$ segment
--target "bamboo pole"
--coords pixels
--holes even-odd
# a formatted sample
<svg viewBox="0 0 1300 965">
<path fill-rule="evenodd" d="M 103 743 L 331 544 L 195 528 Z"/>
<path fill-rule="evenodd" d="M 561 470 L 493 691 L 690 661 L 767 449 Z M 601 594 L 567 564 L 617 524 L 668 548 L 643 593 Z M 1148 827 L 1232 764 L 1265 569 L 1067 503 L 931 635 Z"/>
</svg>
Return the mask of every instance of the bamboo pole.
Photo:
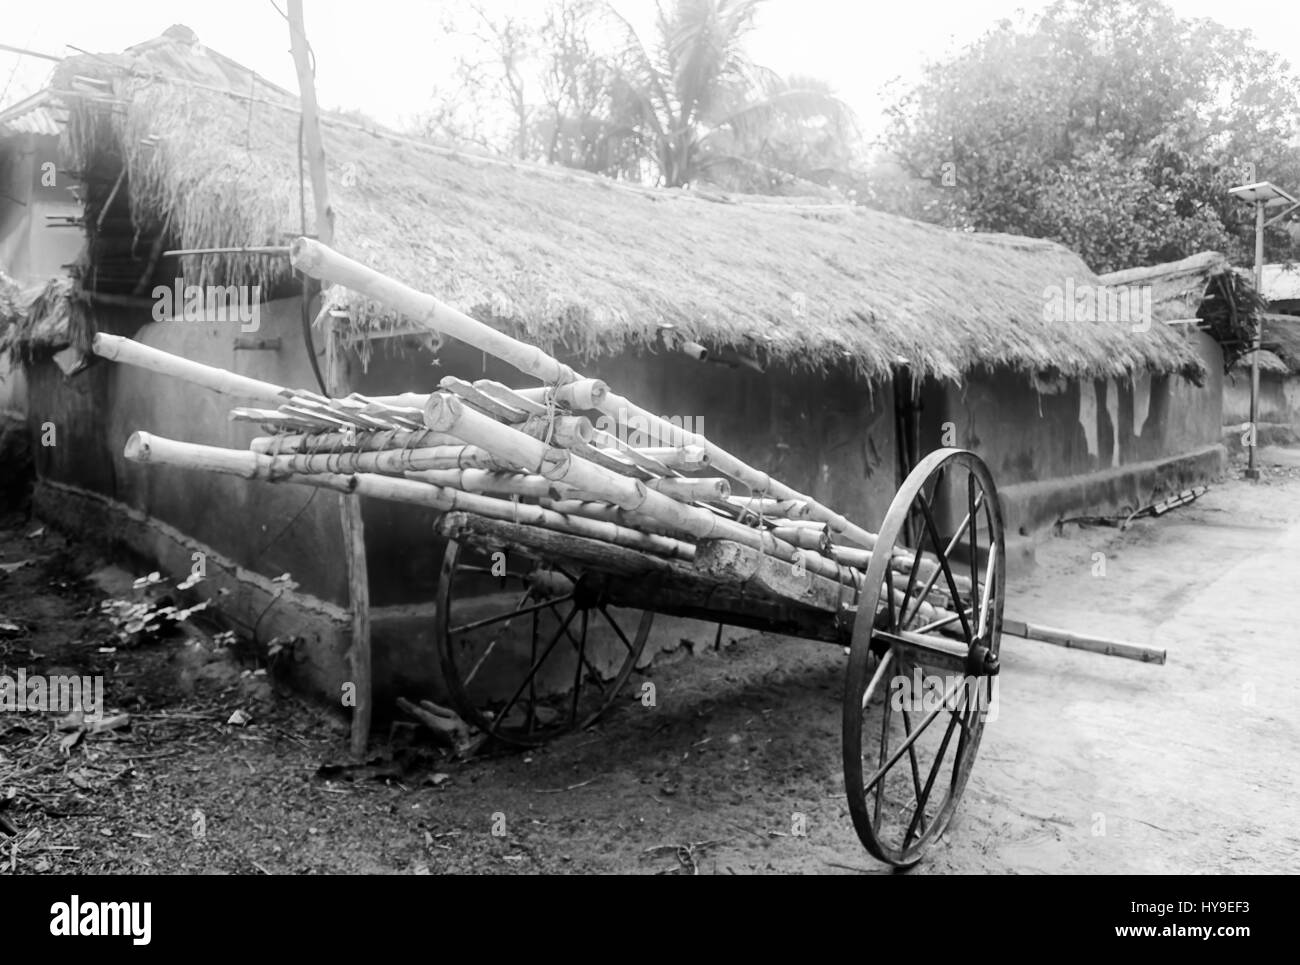
<svg viewBox="0 0 1300 965">
<path fill-rule="evenodd" d="M 570 367 L 559 362 L 534 346 L 527 345 L 474 319 L 431 296 L 417 291 L 334 251 L 325 244 L 303 237 L 291 243 L 291 262 L 296 269 L 322 281 L 326 280 L 371 297 L 400 311 L 412 321 L 456 338 L 509 364 L 544 383 L 558 385 L 576 381 L 578 377 Z"/>
<path fill-rule="evenodd" d="M 363 451 L 392 450 L 441 446 L 462 446 L 461 441 L 452 436 L 423 429 L 413 431 L 388 429 L 380 431 L 359 431 L 352 434 L 337 432 L 285 434 L 255 437 L 249 447 L 251 451 L 270 454 L 310 452 Z"/>
<path fill-rule="evenodd" d="M 122 336 L 99 332 L 93 337 L 92 350 L 97 356 L 186 381 L 225 395 L 254 400 L 262 404 L 275 407 L 291 399 L 294 393 L 289 389 L 193 361 L 159 350 Z"/>
<path fill-rule="evenodd" d="M 541 387 L 512 390 L 515 394 L 535 403 L 545 404 L 549 398 L 553 398 L 555 402 L 574 410 L 586 411 L 598 409 L 608 395 L 608 386 L 601 380 L 580 378 L 573 382 L 555 387 Z"/>
<path fill-rule="evenodd" d="M 755 518 L 759 517 L 786 520 L 809 520 L 811 516 L 808 504 L 802 501 L 761 497 L 749 497 L 732 495 L 726 502 L 735 509 Z"/>
<path fill-rule="evenodd" d="M 718 477 L 671 477 L 667 478 L 647 480 L 645 484 L 651 489 L 683 502 L 691 502 L 699 500 L 724 499 L 730 494 L 730 484 L 726 479 Z"/>
<path fill-rule="evenodd" d="M 667 447 L 630 447 L 603 430 L 596 429 L 592 441 L 608 455 L 628 457 L 627 453 L 634 453 L 646 459 L 653 460 L 671 470 L 697 471 L 707 467 L 709 463 L 708 453 L 701 447 L 695 446 Z"/>
<path fill-rule="evenodd" d="M 555 499 L 564 498 L 569 488 L 538 475 L 474 469 L 448 469 L 440 470 L 407 471 L 406 477 L 434 485 L 459 489 L 469 492 L 489 495 Z"/>
<path fill-rule="evenodd" d="M 526 345 L 474 319 L 427 294 L 422 293 L 338 253 L 321 243 L 300 237 L 291 244 L 291 262 L 295 268 L 317 278 L 328 279 L 402 311 L 413 320 L 461 340 L 552 386 L 565 385 L 581 378 L 574 370 L 533 346 Z M 711 463 L 721 472 L 743 483 L 756 494 L 808 502 L 810 517 L 827 523 L 835 536 L 872 549 L 876 536 L 816 501 L 748 465 L 700 435 L 687 431 L 646 411 L 622 397 L 609 392 L 597 408 L 625 424 L 631 417 L 643 420 L 650 430 L 673 446 L 698 445 L 708 451 Z"/>
</svg>

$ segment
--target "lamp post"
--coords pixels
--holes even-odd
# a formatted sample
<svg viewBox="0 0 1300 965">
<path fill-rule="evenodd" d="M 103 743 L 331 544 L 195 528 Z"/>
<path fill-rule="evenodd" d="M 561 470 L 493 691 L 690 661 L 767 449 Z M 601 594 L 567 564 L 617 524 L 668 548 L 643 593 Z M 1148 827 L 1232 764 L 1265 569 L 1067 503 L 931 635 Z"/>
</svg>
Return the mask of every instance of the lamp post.
<svg viewBox="0 0 1300 965">
<path fill-rule="evenodd" d="M 1270 182 L 1262 181 L 1232 188 L 1229 193 L 1241 200 L 1254 204 L 1256 213 L 1254 271 L 1255 292 L 1262 296 L 1262 282 L 1264 259 L 1264 229 L 1285 217 L 1300 206 L 1299 200 Z M 1260 477 L 1260 471 L 1257 465 L 1257 437 L 1259 378 L 1259 354 L 1262 343 L 1262 318 L 1256 326 L 1253 346 L 1251 372 L 1250 416 L 1247 478 L 1257 481 Z M 1265 216 L 1266 209 L 1278 207 L 1289 204 L 1287 210 L 1266 221 Z"/>
</svg>

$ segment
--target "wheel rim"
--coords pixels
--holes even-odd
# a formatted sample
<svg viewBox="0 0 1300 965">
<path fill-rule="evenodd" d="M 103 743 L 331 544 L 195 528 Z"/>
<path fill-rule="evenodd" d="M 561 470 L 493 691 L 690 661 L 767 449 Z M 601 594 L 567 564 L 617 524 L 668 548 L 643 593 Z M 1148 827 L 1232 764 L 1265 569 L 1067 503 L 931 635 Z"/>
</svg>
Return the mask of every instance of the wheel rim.
<svg viewBox="0 0 1300 965">
<path fill-rule="evenodd" d="M 1005 552 L 1001 511 L 991 474 L 977 455 L 948 448 L 931 454 L 909 475 L 886 515 L 865 577 L 854 629 L 844 701 L 844 773 L 850 813 L 861 841 L 874 857 L 897 867 L 913 866 L 948 826 L 968 780 L 996 687 L 1005 579 Z M 919 547 L 903 545 L 908 531 L 919 533 Z"/>
<path fill-rule="evenodd" d="M 634 623 L 631 612 L 610 606 L 593 578 L 516 553 L 496 553 L 450 539 L 444 552 L 438 587 L 434 637 L 443 681 L 453 706 L 463 718 L 493 739 L 520 746 L 534 746 L 570 730 L 590 725 L 609 707 L 635 668 L 649 633 L 654 614 L 645 610 Z"/>
</svg>

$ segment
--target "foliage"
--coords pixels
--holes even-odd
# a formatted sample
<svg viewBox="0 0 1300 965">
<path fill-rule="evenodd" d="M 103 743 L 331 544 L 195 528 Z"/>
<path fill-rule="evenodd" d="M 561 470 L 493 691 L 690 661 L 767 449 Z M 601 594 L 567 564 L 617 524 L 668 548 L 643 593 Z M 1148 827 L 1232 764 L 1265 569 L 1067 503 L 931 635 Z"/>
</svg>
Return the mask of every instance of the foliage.
<svg viewBox="0 0 1300 965">
<path fill-rule="evenodd" d="M 777 191 L 804 178 L 828 184 L 835 170 L 847 166 L 853 129 L 852 113 L 822 82 L 801 78 L 784 79 L 749 60 L 744 46 L 763 0 L 677 0 L 670 10 L 659 6 L 654 35 L 645 41 L 610 5 L 592 0 L 551 0 L 539 16 L 490 15 L 480 6 L 469 7 L 469 23 L 448 22 L 446 28 L 471 41 L 472 52 L 458 60 L 450 88 L 435 92 L 436 106 L 418 122 L 421 134 L 473 145 L 526 160 L 540 160 L 633 180 L 654 181 L 673 188 L 703 181 L 750 191 Z"/>
<path fill-rule="evenodd" d="M 1263 179 L 1300 188 L 1300 161 L 1292 141 L 1300 116 L 1300 86 L 1284 61 L 1252 44 L 1250 35 L 1209 21 L 1180 18 L 1160 0 L 1060 0 L 1038 17 L 1020 25 L 1004 21 L 952 60 L 928 65 L 921 83 L 895 98 L 885 145 L 907 174 L 923 183 L 920 190 L 890 192 L 879 200 L 887 208 L 954 227 L 1018 233 L 1059 240 L 1076 249 L 1097 272 L 1176 259 L 1210 247 L 1243 259 L 1251 249 L 1252 212 L 1226 193 L 1232 185 Z M 1280 230 L 1270 240 L 1289 251 L 1290 239 Z"/>
</svg>

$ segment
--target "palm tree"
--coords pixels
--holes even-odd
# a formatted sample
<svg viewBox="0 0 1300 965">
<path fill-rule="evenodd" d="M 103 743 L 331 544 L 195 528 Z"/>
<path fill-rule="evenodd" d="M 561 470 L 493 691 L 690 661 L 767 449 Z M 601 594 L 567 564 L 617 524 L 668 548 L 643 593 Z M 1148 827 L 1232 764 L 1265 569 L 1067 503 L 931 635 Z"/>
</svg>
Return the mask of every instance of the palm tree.
<svg viewBox="0 0 1300 965">
<path fill-rule="evenodd" d="M 786 84 L 772 71 L 754 64 L 745 53 L 744 40 L 753 27 L 755 14 L 763 0 L 677 0 L 670 12 L 657 5 L 657 38 L 653 48 L 645 46 L 632 26 L 607 4 L 607 10 L 627 35 L 627 47 L 619 61 L 618 78 L 613 100 L 623 116 L 616 119 L 634 133 L 644 155 L 655 166 L 660 183 L 671 188 L 709 180 L 711 170 L 761 165 L 759 160 L 743 152 L 746 146 L 763 142 L 760 133 L 775 121 L 819 119 L 841 130 L 853 124 L 850 110 L 825 89 Z"/>
</svg>

